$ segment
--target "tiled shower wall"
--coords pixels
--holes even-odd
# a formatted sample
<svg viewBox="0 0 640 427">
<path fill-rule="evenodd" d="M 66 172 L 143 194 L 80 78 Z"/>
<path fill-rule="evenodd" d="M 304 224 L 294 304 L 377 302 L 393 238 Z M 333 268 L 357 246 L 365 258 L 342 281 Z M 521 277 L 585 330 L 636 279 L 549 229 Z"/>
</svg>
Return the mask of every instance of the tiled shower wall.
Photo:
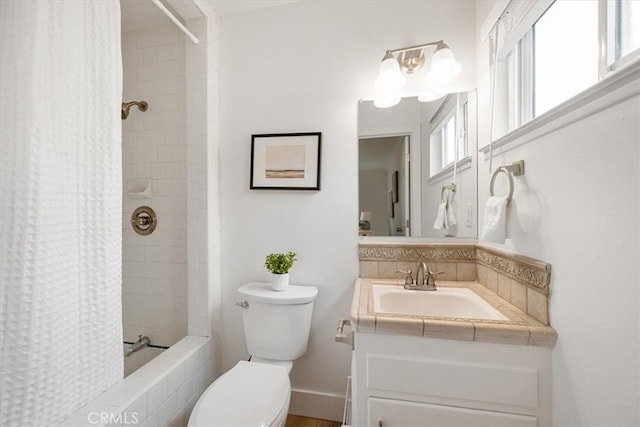
<svg viewBox="0 0 640 427">
<path fill-rule="evenodd" d="M 220 329 L 219 223 L 218 218 L 217 148 L 219 144 L 217 110 L 218 88 L 217 83 L 218 19 L 214 16 L 187 21 L 187 26 L 201 41 L 196 45 L 186 42 L 187 57 L 186 66 L 188 79 L 206 80 L 206 84 L 191 84 L 187 100 L 190 118 L 188 135 L 190 156 L 188 185 L 191 202 L 200 214 L 189 229 L 190 250 L 195 250 L 194 258 L 189 257 L 190 291 L 191 299 L 196 302 L 189 318 L 196 319 L 189 326 L 189 335 L 95 399 L 79 410 L 61 425 L 68 427 L 102 425 L 89 421 L 88 414 L 104 413 L 119 417 L 125 425 L 181 427 L 185 426 L 195 403 L 206 388 L 220 373 L 219 339 Z M 135 43 L 136 34 L 125 34 L 125 46 Z M 149 204 L 158 198 L 154 195 Z M 125 214 L 125 222 L 128 227 L 128 218 Z M 161 329 L 151 324 L 153 329 Z M 133 423 L 133 413 L 137 419 Z"/>
<path fill-rule="evenodd" d="M 186 102 L 186 53 L 184 35 L 174 26 L 123 34 L 122 42 L 124 78 L 123 101 L 148 101 L 149 107 L 145 113 L 132 106 L 128 119 L 123 121 L 123 185 L 126 191 L 128 180 L 136 178 L 151 179 L 152 197 L 148 199 L 132 199 L 123 193 L 123 318 L 124 340 L 135 341 L 140 334 L 149 336 L 152 344 L 170 346 L 187 334 L 187 259 Z M 147 205 L 154 209 L 158 217 L 158 226 L 151 235 L 141 236 L 135 233 L 130 224 L 131 214 L 138 206 Z"/>
</svg>

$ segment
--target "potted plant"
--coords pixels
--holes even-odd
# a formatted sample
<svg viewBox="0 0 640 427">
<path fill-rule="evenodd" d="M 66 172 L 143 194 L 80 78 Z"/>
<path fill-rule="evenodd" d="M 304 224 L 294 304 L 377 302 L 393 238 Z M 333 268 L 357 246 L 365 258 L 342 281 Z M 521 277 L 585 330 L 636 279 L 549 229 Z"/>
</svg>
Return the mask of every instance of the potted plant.
<svg viewBox="0 0 640 427">
<path fill-rule="evenodd" d="M 289 271 L 293 265 L 293 264 L 296 259 L 296 253 L 290 251 L 286 253 L 271 253 L 266 256 L 265 267 L 268 271 L 272 273 L 272 286 L 275 291 L 283 291 L 289 286 Z"/>
</svg>

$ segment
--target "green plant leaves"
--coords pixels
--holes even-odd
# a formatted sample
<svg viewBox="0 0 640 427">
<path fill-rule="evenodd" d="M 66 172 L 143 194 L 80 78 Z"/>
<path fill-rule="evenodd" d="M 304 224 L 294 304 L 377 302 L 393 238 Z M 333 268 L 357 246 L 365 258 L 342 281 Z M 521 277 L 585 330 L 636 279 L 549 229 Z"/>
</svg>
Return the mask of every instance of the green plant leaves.
<svg viewBox="0 0 640 427">
<path fill-rule="evenodd" d="M 293 264 L 296 259 L 296 253 L 290 251 L 286 253 L 271 253 L 266 256 L 265 264 L 265 268 L 272 273 L 277 274 L 285 274 L 289 271 Z"/>
</svg>

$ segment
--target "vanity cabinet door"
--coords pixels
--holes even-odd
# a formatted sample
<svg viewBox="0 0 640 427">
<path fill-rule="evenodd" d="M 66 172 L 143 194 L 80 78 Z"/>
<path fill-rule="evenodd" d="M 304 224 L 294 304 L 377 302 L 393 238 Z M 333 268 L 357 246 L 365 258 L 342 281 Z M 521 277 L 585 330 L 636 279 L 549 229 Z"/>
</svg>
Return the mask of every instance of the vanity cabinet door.
<svg viewBox="0 0 640 427">
<path fill-rule="evenodd" d="M 368 426 L 373 427 L 427 427 L 431 426 L 444 427 L 475 427 L 479 426 L 494 427 L 534 427 L 538 426 L 537 417 L 473 409 L 389 399 L 370 397 L 368 401 Z"/>
<path fill-rule="evenodd" d="M 541 347 L 473 342 L 384 334 L 356 333 L 352 367 L 353 385 L 353 425 L 360 427 L 378 427 L 378 420 L 382 420 L 382 426 L 410 427 L 449 426 L 454 427 L 474 426 L 507 427 L 552 425 L 551 414 L 551 349 Z"/>
</svg>

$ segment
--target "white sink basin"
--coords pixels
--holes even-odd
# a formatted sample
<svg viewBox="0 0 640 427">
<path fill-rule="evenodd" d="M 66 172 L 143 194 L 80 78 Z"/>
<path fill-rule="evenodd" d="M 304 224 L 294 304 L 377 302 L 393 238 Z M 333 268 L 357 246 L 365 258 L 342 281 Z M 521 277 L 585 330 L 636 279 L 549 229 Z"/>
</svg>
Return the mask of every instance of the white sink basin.
<svg viewBox="0 0 640 427">
<path fill-rule="evenodd" d="M 374 311 L 378 313 L 398 314 L 441 317 L 498 320 L 509 320 L 505 316 L 470 289 L 466 288 L 449 288 L 441 287 L 434 291 L 425 291 L 407 290 L 400 286 L 373 283 L 372 287 Z"/>
</svg>

